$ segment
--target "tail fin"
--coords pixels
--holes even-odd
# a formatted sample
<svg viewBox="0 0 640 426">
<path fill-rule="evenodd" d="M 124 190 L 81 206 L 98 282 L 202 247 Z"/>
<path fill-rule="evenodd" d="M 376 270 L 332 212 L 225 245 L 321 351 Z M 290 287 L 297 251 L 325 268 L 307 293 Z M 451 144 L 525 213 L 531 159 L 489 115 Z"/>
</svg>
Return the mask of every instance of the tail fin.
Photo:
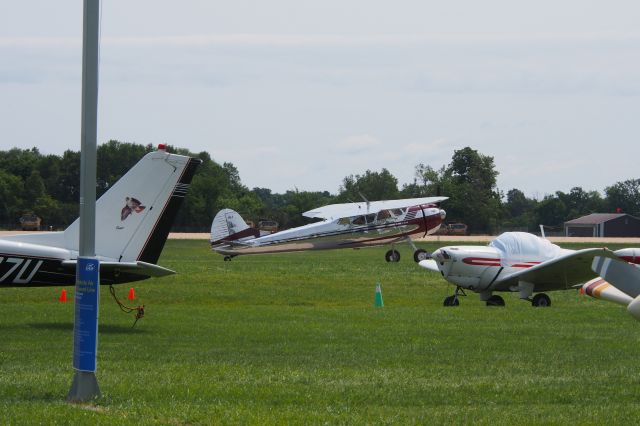
<svg viewBox="0 0 640 426">
<path fill-rule="evenodd" d="M 161 149 L 146 155 L 105 193 L 100 198 L 96 204 L 96 255 L 115 259 L 119 261 L 140 261 L 156 264 L 179 208 L 185 196 L 194 173 L 201 160 L 180 155 L 170 154 Z M 77 251 L 79 240 L 79 220 L 77 220 L 64 231 L 65 248 Z"/>
<path fill-rule="evenodd" d="M 259 230 L 249 227 L 238 213 L 230 209 L 223 209 L 218 212 L 214 218 L 211 228 L 211 235 L 210 240 L 212 245 L 232 241 L 251 239 L 259 236 Z"/>
</svg>

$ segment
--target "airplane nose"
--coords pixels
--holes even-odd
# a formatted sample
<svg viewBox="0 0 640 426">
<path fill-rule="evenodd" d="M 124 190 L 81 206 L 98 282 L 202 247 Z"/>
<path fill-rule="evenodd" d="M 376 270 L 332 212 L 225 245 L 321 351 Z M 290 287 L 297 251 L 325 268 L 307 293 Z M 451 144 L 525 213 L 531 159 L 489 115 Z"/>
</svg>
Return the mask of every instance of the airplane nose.
<svg viewBox="0 0 640 426">
<path fill-rule="evenodd" d="M 441 219 L 444 221 L 444 220 L 446 217 L 446 211 L 442 209 L 439 210 L 439 211 Z"/>
</svg>

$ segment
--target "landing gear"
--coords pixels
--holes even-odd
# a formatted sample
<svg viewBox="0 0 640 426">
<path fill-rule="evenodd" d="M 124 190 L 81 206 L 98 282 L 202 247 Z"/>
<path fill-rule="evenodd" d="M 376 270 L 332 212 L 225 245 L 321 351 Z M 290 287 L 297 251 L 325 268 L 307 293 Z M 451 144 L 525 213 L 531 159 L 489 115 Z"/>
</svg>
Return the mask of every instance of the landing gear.
<svg viewBox="0 0 640 426">
<path fill-rule="evenodd" d="M 493 295 L 486 300 L 486 305 L 489 306 L 505 306 L 505 304 L 504 300 L 501 296 L 497 295 Z"/>
<path fill-rule="evenodd" d="M 399 262 L 400 258 L 400 254 L 397 250 L 393 249 L 388 251 L 387 251 L 385 255 L 385 260 L 388 262 Z"/>
<path fill-rule="evenodd" d="M 444 301 L 443 306 L 447 307 L 454 306 L 459 306 L 459 300 L 456 294 L 445 298 Z"/>
<path fill-rule="evenodd" d="M 537 307 L 550 307 L 551 305 L 551 301 L 549 297 L 545 294 L 543 293 L 539 293 L 534 296 L 532 300 L 532 306 Z"/>
<path fill-rule="evenodd" d="M 227 255 L 225 256 L 224 257 L 224 261 L 226 262 L 231 261 L 233 256 Z"/>
<path fill-rule="evenodd" d="M 456 289 L 454 295 L 446 297 L 444 300 L 443 306 L 447 307 L 454 306 L 459 306 L 459 296 L 461 295 L 466 296 L 465 292 L 464 291 L 461 287 L 456 287 Z"/>
<path fill-rule="evenodd" d="M 418 249 L 414 251 L 414 260 L 417 264 L 418 263 L 423 260 L 429 259 L 430 258 L 430 254 L 426 251 L 422 249 Z"/>
</svg>

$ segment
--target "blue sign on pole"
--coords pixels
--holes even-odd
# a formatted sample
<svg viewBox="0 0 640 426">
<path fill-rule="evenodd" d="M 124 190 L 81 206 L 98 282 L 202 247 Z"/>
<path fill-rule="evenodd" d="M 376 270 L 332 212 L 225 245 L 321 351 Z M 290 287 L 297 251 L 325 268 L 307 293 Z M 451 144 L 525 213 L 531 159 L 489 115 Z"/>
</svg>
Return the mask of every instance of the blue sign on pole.
<svg viewBox="0 0 640 426">
<path fill-rule="evenodd" d="M 99 262 L 97 258 L 79 257 L 77 265 L 76 277 L 74 340 L 73 366 L 76 370 L 88 372 L 96 372 L 98 321 L 99 287 Z"/>
</svg>

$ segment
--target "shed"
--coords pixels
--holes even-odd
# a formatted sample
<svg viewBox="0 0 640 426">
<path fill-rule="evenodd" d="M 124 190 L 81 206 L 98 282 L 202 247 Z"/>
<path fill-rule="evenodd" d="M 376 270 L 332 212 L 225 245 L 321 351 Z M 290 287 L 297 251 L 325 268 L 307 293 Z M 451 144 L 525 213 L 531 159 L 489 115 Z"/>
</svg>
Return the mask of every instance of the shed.
<svg viewBox="0 0 640 426">
<path fill-rule="evenodd" d="M 640 237 L 640 219 L 631 215 L 623 213 L 593 213 L 564 223 L 565 236 L 586 237 Z"/>
</svg>

